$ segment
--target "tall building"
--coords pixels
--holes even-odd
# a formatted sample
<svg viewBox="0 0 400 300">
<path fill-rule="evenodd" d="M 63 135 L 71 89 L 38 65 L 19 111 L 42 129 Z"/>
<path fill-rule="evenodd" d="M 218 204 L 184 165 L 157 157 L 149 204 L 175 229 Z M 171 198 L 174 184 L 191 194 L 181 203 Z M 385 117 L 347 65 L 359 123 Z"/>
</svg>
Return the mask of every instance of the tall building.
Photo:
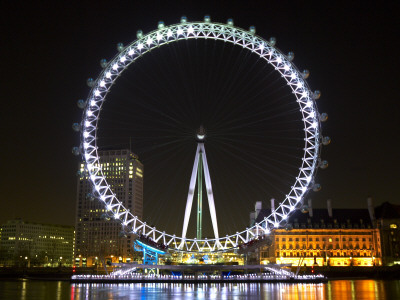
<svg viewBox="0 0 400 300">
<path fill-rule="evenodd" d="M 46 224 L 27 222 L 20 219 L 15 219 L 3 224 L 0 231 L 1 235 L 0 244 L 0 264 L 4 266 L 20 265 L 25 266 L 55 266 L 60 265 L 71 266 L 73 262 L 74 238 L 74 226 L 69 226 Z"/>
<path fill-rule="evenodd" d="M 372 206 L 367 209 L 332 209 L 328 201 L 328 209 L 313 209 L 310 204 L 306 209 L 298 210 L 291 214 L 287 224 L 272 231 L 269 237 L 269 245 L 261 247 L 258 254 L 260 263 L 265 264 L 269 263 L 288 264 L 295 266 L 312 265 L 325 266 L 373 266 L 382 264 L 381 239 L 379 230 L 375 225 Z M 270 209 L 261 209 L 260 205 L 256 205 L 256 212 L 251 214 L 257 223 L 272 213 Z"/>
<path fill-rule="evenodd" d="M 375 208 L 375 212 L 377 223 L 381 233 L 382 247 L 382 257 L 384 265 L 389 265 L 400 264 L 400 205 L 396 205 L 386 202 Z"/>
<path fill-rule="evenodd" d="M 95 265 L 103 261 L 111 261 L 115 262 L 120 261 L 126 262 L 131 260 L 133 251 L 130 236 L 122 236 L 120 223 L 105 218 L 106 209 L 103 204 L 98 200 L 87 196 L 92 192 L 92 185 L 88 179 L 82 162 L 77 182 L 76 225 L 75 265 L 80 266 L 90 266 Z M 128 209 L 135 215 L 142 219 L 143 213 L 143 166 L 136 155 L 128 150 L 105 150 L 99 152 L 100 162 L 103 172 L 107 179 L 107 181 L 118 198 L 123 204 Z"/>
</svg>

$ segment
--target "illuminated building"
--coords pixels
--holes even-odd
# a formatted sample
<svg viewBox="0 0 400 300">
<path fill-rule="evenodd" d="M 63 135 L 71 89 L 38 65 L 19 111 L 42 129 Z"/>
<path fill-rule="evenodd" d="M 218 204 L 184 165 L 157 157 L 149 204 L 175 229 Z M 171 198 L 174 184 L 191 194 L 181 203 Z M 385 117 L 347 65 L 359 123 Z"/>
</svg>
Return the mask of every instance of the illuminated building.
<svg viewBox="0 0 400 300">
<path fill-rule="evenodd" d="M 172 252 L 170 256 L 162 259 L 161 264 L 171 263 L 174 264 L 213 264 L 236 265 L 244 265 L 245 260 L 243 255 L 238 254 L 233 251 L 217 252 L 207 253 L 207 249 L 205 249 L 205 252 L 196 252 L 198 253 L 190 252 Z"/>
<path fill-rule="evenodd" d="M 386 265 L 400 264 L 400 206 L 391 204 L 386 202 L 381 205 L 375 208 L 375 212 L 377 223 L 381 233 L 382 256 L 383 264 Z"/>
<path fill-rule="evenodd" d="M 120 261 L 126 262 L 131 260 L 133 250 L 131 236 L 124 236 L 121 232 L 122 228 L 120 223 L 110 220 L 106 210 L 102 203 L 93 197 L 92 185 L 88 179 L 84 168 L 84 164 L 80 164 L 78 180 L 76 211 L 76 230 L 75 263 L 78 266 L 89 266 L 96 265 L 102 262 L 111 261 L 115 262 Z M 118 198 L 126 208 L 130 210 L 132 214 L 142 218 L 143 214 L 143 166 L 136 155 L 128 150 L 106 150 L 99 151 L 100 161 L 103 173 L 107 178 L 107 182 Z"/>
<path fill-rule="evenodd" d="M 4 266 L 16 265 L 23 266 L 59 266 L 57 265 L 71 266 L 73 262 L 74 238 L 74 226 L 68 226 L 26 222 L 20 219 L 11 220 L 1 226 L 0 252 L 0 264 Z"/>
<path fill-rule="evenodd" d="M 273 263 L 284 264 L 290 264 L 294 266 L 311 266 L 315 265 L 322 266 L 373 266 L 382 264 L 380 233 L 378 228 L 374 227 L 373 209 L 332 209 L 328 200 L 328 209 L 313 209 L 310 202 L 306 209 L 295 211 L 289 218 L 287 224 L 272 231 L 270 237 L 271 246 L 263 246 L 258 250 L 259 259 L 261 264 Z M 271 213 L 271 209 L 257 209 L 261 208 L 260 203 L 252 215 L 257 223 Z"/>
</svg>

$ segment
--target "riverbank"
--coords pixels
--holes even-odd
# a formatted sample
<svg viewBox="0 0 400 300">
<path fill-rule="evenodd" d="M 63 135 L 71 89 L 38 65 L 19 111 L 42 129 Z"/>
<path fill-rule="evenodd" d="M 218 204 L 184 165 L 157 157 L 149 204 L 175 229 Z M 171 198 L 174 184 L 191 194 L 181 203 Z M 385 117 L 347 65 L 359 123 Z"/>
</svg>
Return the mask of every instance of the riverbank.
<svg viewBox="0 0 400 300">
<path fill-rule="evenodd" d="M 321 275 L 310 275 L 291 277 L 283 275 L 277 275 L 273 274 L 265 275 L 250 274 L 242 275 L 231 275 L 227 276 L 217 275 L 202 275 L 198 276 L 190 275 L 154 275 L 133 274 L 131 275 L 113 276 L 103 275 L 76 275 L 71 278 L 71 283 L 110 283 L 114 284 L 123 283 L 194 283 L 214 283 L 218 284 L 223 283 L 320 283 L 327 282 L 327 278 Z"/>
<path fill-rule="evenodd" d="M 330 279 L 342 279 L 357 278 L 380 279 L 386 279 L 390 280 L 393 279 L 400 279 L 400 266 L 396 265 L 397 266 L 391 266 L 363 267 L 314 267 L 314 272 L 317 274 L 321 273 L 325 276 Z M 312 268 L 308 267 L 306 272 L 309 273 Z"/>
<path fill-rule="evenodd" d="M 16 279 L 25 278 L 43 280 L 70 280 L 73 275 L 105 275 L 105 270 L 98 268 L 84 268 L 60 267 L 56 268 L 44 267 L 20 268 L 4 268 L 0 268 L 0 279 Z M 342 279 L 357 278 L 380 279 L 400 279 L 400 266 L 392 266 L 390 267 L 315 267 L 314 269 L 307 267 L 306 269 L 302 268 L 298 275 L 309 274 L 322 274 L 329 279 Z M 236 269 L 234 274 L 246 274 L 245 270 Z M 171 274 L 169 271 L 162 271 L 163 274 Z"/>
</svg>

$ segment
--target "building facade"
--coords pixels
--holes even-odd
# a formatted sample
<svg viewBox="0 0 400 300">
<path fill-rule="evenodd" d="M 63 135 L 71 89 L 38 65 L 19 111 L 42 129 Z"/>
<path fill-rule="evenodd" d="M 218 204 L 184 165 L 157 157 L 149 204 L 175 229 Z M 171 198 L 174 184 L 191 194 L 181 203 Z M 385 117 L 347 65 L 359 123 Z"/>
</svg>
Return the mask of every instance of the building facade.
<svg viewBox="0 0 400 300">
<path fill-rule="evenodd" d="M 130 262 L 133 253 L 130 236 L 126 236 L 121 233 L 121 227 L 120 223 L 110 220 L 103 205 L 99 200 L 92 197 L 92 185 L 88 179 L 84 167 L 83 162 L 80 167 L 77 183 L 76 226 L 75 266 L 90 266 L 99 264 L 108 261 L 119 262 Z M 101 166 L 108 183 L 122 204 L 135 215 L 142 219 L 143 215 L 143 166 L 136 155 L 128 150 L 108 150 L 99 152 Z"/>
<path fill-rule="evenodd" d="M 290 264 L 294 266 L 376 266 L 382 264 L 381 240 L 379 229 L 374 226 L 374 220 L 371 216 L 370 209 L 313 209 L 310 204 L 306 209 L 295 211 L 289 218 L 288 223 L 281 227 L 274 229 L 269 237 L 270 241 L 269 245 L 261 247 L 258 251 L 260 264 L 274 263 L 281 264 Z M 255 221 L 259 222 L 265 217 L 271 214 L 271 209 L 259 209 L 256 205 Z"/>
<path fill-rule="evenodd" d="M 73 262 L 74 240 L 74 226 L 69 226 L 57 225 L 28 222 L 18 219 L 9 221 L 1 226 L 0 253 L 0 264 L 4 266 L 57 266 L 61 265 L 66 266 L 71 266 Z"/>
<path fill-rule="evenodd" d="M 375 208 L 375 214 L 378 228 L 380 229 L 381 237 L 382 254 L 383 264 L 390 266 L 396 264 L 400 264 L 400 206 L 392 204 L 386 202 L 381 205 Z"/>
</svg>

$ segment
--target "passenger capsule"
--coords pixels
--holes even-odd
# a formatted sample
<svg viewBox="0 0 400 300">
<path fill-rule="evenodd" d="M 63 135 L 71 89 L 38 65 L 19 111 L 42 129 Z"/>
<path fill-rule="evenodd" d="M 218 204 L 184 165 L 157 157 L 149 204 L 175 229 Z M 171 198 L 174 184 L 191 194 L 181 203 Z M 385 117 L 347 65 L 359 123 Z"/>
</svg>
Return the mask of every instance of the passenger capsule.
<svg viewBox="0 0 400 300">
<path fill-rule="evenodd" d="M 164 28 L 165 24 L 164 25 L 164 21 L 159 21 L 158 24 L 158 29 L 160 29 Z"/>
<path fill-rule="evenodd" d="M 94 188 L 93 187 L 92 194 L 94 198 L 100 198 L 100 195 L 98 191 Z"/>
<path fill-rule="evenodd" d="M 95 84 L 95 82 L 93 78 L 88 78 L 86 83 L 87 83 L 88 86 L 92 88 Z"/>
<path fill-rule="evenodd" d="M 73 147 L 72 149 L 72 153 L 77 156 L 81 154 L 80 153 L 79 147 Z"/>
<path fill-rule="evenodd" d="M 117 45 L 117 49 L 119 52 L 123 51 L 124 47 L 123 43 L 118 43 Z"/>
<path fill-rule="evenodd" d="M 307 206 L 306 204 L 301 207 L 301 212 L 304 213 L 308 213 L 309 211 L 308 204 Z"/>
<path fill-rule="evenodd" d="M 313 191 L 316 192 L 320 191 L 322 187 L 321 186 L 321 185 L 317 183 L 313 185 Z"/>
<path fill-rule="evenodd" d="M 329 136 L 326 136 L 322 138 L 322 144 L 325 145 L 325 146 L 330 144 L 331 142 L 331 140 Z"/>
<path fill-rule="evenodd" d="M 234 24 L 234 22 L 232 18 L 230 18 L 227 20 L 227 24 L 230 26 L 233 26 Z"/>
<path fill-rule="evenodd" d="M 123 238 L 121 237 L 127 237 L 127 236 L 126 232 L 122 231 L 119 232 L 119 237 Z"/>
<path fill-rule="evenodd" d="M 249 31 L 251 34 L 255 34 L 256 32 L 256 27 L 255 26 L 251 26 L 249 27 Z"/>
<path fill-rule="evenodd" d="M 100 65 L 102 68 L 106 68 L 107 64 L 108 64 L 106 59 L 101 59 L 100 61 Z"/>
<path fill-rule="evenodd" d="M 285 230 L 288 231 L 292 230 L 293 228 L 292 224 L 288 224 L 285 226 Z"/>
<path fill-rule="evenodd" d="M 82 173 L 79 169 L 76 173 L 77 178 L 78 177 L 81 177 L 82 175 Z"/>
<path fill-rule="evenodd" d="M 287 58 L 289 61 L 293 61 L 294 57 L 294 52 L 289 52 L 287 56 Z"/>
<path fill-rule="evenodd" d="M 303 70 L 302 72 L 302 76 L 305 80 L 306 79 L 309 77 L 310 73 L 310 71 L 306 69 L 307 70 Z"/>
<path fill-rule="evenodd" d="M 86 195 L 86 199 L 90 201 L 93 201 L 95 198 L 93 194 L 91 193 L 87 193 Z"/>
<path fill-rule="evenodd" d="M 99 217 L 103 220 L 108 220 L 106 221 L 110 220 L 110 216 L 109 218 L 108 214 L 104 213 Z"/>
<path fill-rule="evenodd" d="M 187 21 L 187 17 L 186 16 L 182 16 L 180 20 L 181 23 L 186 23 Z"/>
<path fill-rule="evenodd" d="M 271 37 L 269 40 L 269 44 L 272 46 L 275 46 L 276 44 L 276 38 L 275 37 Z"/>
<path fill-rule="evenodd" d="M 72 128 L 75 132 L 79 132 L 80 130 L 80 124 L 78 123 L 74 123 L 72 124 Z"/>
<path fill-rule="evenodd" d="M 139 39 L 143 37 L 143 31 L 142 30 L 138 30 L 136 33 L 136 37 Z"/>
<path fill-rule="evenodd" d="M 321 92 L 319 90 L 315 90 L 313 94 L 313 98 L 314 100 L 318 100 L 320 98 L 321 94 Z"/>
<path fill-rule="evenodd" d="M 322 160 L 319 167 L 322 169 L 326 169 L 328 166 L 329 165 L 327 160 L 323 160 L 323 162 Z"/>
<path fill-rule="evenodd" d="M 211 20 L 210 16 L 209 15 L 205 15 L 204 18 L 204 22 L 210 22 Z"/>
<path fill-rule="evenodd" d="M 84 109 L 86 105 L 86 102 L 83 100 L 81 99 L 77 101 L 77 105 L 80 109 Z"/>
<path fill-rule="evenodd" d="M 324 113 L 320 114 L 320 121 L 323 122 L 327 121 L 328 119 L 328 114 L 327 113 Z"/>
</svg>

